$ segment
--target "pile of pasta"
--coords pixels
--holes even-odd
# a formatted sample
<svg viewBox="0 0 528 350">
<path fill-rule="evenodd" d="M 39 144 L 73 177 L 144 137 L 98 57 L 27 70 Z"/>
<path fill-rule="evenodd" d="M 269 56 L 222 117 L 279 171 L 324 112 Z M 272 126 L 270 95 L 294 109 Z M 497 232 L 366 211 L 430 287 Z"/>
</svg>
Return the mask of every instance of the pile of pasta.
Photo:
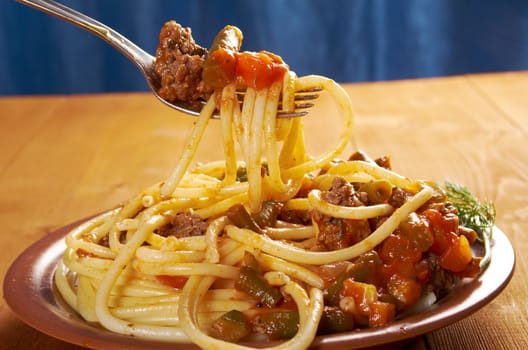
<svg viewBox="0 0 528 350">
<path fill-rule="evenodd" d="M 150 186 L 123 205 L 89 220 L 72 230 L 66 237 L 67 248 L 55 274 L 55 283 L 64 300 L 88 322 L 96 322 L 112 332 L 144 338 L 181 342 L 192 342 L 203 348 L 228 349 L 246 349 L 251 340 L 280 339 L 284 341 L 271 347 L 279 349 L 307 349 L 320 331 L 332 286 L 356 261 L 376 253 L 376 249 L 397 231 L 406 220 L 434 198 L 441 191 L 425 182 L 412 180 L 373 162 L 362 160 L 338 160 L 353 135 L 353 112 L 348 93 L 333 80 L 318 76 L 298 77 L 288 70 L 265 88 L 248 86 L 240 104 L 235 81 L 215 91 L 205 104 L 176 167 L 165 181 Z M 313 155 L 306 152 L 302 118 L 276 118 L 279 103 L 286 112 L 295 110 L 295 92 L 318 88 L 334 99 L 342 117 L 342 128 L 336 135 L 335 144 L 322 154 Z M 301 223 L 278 219 L 271 225 L 240 225 L 233 214 L 234 208 L 251 219 L 263 211 L 270 202 L 279 203 L 283 211 L 317 213 L 339 220 L 376 220 L 377 224 L 371 233 L 348 246 L 322 249 L 319 243 L 320 228 L 315 220 Z M 374 284 L 348 279 L 344 288 L 360 290 L 364 303 L 358 302 L 357 293 L 347 294 L 341 288 L 337 293 L 337 309 L 352 316 L 356 323 L 353 328 L 369 326 L 369 316 L 376 308 L 388 306 L 388 313 L 376 313 L 388 318 L 377 323 L 371 314 L 371 326 L 382 325 L 393 320 L 404 300 L 389 302 L 380 298 Z M 373 204 L 356 206 L 329 203 L 325 196 L 337 177 L 356 187 L 366 184 L 382 183 L 406 192 L 405 201 L 396 206 L 386 198 Z M 225 159 L 213 162 L 193 164 L 195 154 L 209 122 L 221 123 Z M 282 312 L 270 328 L 265 324 L 267 312 Z M 178 232 L 177 220 L 179 216 L 193 222 L 182 226 L 187 232 Z M 461 271 L 472 265 L 476 258 L 470 257 Z M 211 120 L 218 109 L 220 121 Z M 463 245 L 465 236 L 455 231 Z M 188 231 L 200 228 L 202 234 Z M 283 334 L 276 330 L 285 327 Z"/>
</svg>

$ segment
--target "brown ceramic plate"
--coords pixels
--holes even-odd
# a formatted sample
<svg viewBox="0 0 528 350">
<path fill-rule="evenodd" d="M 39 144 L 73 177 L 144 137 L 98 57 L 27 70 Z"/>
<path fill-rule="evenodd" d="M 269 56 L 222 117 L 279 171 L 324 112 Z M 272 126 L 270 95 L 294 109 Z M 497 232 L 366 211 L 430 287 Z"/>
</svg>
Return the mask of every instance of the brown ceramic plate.
<svg viewBox="0 0 528 350">
<path fill-rule="evenodd" d="M 3 287 L 5 300 L 22 321 L 42 332 L 67 342 L 95 349 L 118 349 L 138 350 L 155 349 L 162 350 L 175 349 L 175 343 L 145 340 L 113 333 L 102 328 L 95 324 L 85 322 L 65 304 L 55 289 L 52 277 L 56 266 L 65 248 L 63 238 L 73 226 L 80 222 L 59 229 L 33 244 L 16 259 L 6 274 Z M 348 349 L 372 347 L 400 343 L 406 340 L 451 324 L 473 313 L 494 299 L 507 285 L 513 273 L 515 262 L 514 251 L 506 235 L 499 229 L 495 227 L 492 244 L 492 260 L 486 269 L 475 279 L 465 281 L 446 297 L 442 299 L 425 311 L 406 317 L 387 326 L 327 336 L 317 337 L 313 345 L 313 349 Z M 177 349 L 198 349 L 194 344 L 177 344 Z M 258 347 L 264 344 L 252 344 Z"/>
</svg>

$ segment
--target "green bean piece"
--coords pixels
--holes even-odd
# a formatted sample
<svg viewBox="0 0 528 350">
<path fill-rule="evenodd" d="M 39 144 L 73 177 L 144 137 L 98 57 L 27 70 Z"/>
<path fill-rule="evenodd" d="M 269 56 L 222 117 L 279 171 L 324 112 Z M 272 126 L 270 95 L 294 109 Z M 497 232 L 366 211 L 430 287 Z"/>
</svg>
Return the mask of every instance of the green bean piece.
<svg viewBox="0 0 528 350">
<path fill-rule="evenodd" d="M 203 66 L 202 74 L 202 78 L 206 84 L 214 88 L 222 88 L 233 81 L 235 78 L 237 60 L 236 55 L 242 44 L 242 32 L 236 27 L 228 25 L 221 30 L 214 39 Z"/>
<path fill-rule="evenodd" d="M 243 34 L 240 29 L 232 25 L 228 25 L 218 32 L 213 41 L 210 48 L 209 53 L 211 53 L 219 49 L 223 49 L 231 51 L 239 51 L 241 47 L 243 38 Z"/>
</svg>

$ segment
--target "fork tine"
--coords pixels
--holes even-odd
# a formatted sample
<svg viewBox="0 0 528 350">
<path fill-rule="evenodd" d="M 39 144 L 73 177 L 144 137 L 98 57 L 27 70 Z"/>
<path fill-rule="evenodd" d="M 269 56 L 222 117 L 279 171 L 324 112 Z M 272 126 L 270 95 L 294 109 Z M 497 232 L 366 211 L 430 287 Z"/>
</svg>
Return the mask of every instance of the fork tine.
<svg viewBox="0 0 528 350">
<path fill-rule="evenodd" d="M 299 90 L 295 92 L 294 96 L 294 100 L 297 101 L 303 101 L 314 100 L 318 98 L 319 96 L 320 95 L 316 93 L 322 91 L 322 89 L 320 88 L 312 88 L 314 89 L 303 90 Z M 238 100 L 241 101 L 244 99 L 245 95 L 245 90 L 238 90 L 237 93 Z"/>
<path fill-rule="evenodd" d="M 290 112 L 279 111 L 277 114 L 277 118 L 293 118 L 302 117 L 308 114 L 308 111 Z"/>
<path fill-rule="evenodd" d="M 294 101 L 299 101 L 302 103 L 295 103 L 294 107 L 294 111 L 286 111 L 282 110 L 282 102 L 279 102 L 277 109 L 277 118 L 294 118 L 306 116 L 309 112 L 305 110 L 301 111 L 299 110 L 311 108 L 315 104 L 310 102 L 304 102 L 317 99 L 319 95 L 317 92 L 324 90 L 320 88 L 314 88 L 312 89 L 300 90 L 296 91 L 294 97 Z M 242 103 L 245 96 L 245 90 L 240 90 L 236 92 L 239 103 Z M 214 119 L 218 119 L 219 117 L 218 111 L 211 117 Z"/>
<path fill-rule="evenodd" d="M 304 103 L 295 103 L 294 108 L 296 110 L 302 109 L 306 109 L 310 108 L 314 106 L 314 103 L 306 102 L 302 102 Z M 282 104 L 283 103 L 279 103 L 277 108 L 278 112 L 283 111 Z"/>
<path fill-rule="evenodd" d="M 320 96 L 317 94 L 295 94 L 294 100 L 297 101 L 304 101 L 317 99 Z"/>
</svg>

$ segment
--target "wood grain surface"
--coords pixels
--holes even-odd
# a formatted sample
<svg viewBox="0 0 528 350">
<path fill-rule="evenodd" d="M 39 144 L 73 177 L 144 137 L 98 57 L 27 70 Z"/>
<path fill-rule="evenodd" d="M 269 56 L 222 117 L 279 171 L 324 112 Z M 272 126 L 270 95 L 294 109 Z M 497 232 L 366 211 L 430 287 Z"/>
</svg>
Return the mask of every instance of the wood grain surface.
<svg viewBox="0 0 528 350">
<path fill-rule="evenodd" d="M 508 287 L 492 302 L 468 318 L 416 339 L 403 348 L 412 349 L 528 349 L 528 267 L 525 261 L 528 238 L 528 71 L 428 79 L 343 85 L 352 98 L 356 114 L 354 145 L 373 156 L 390 155 L 395 170 L 410 177 L 439 181 L 450 180 L 467 185 L 478 197 L 494 201 L 497 211 L 497 224 L 508 236 L 516 252 L 516 271 Z M 28 246 L 60 226 L 122 203 L 144 187 L 167 177 L 175 164 L 195 119 L 168 109 L 147 93 L 97 95 L 0 97 L 0 240 L 0 276 L 2 280 L 10 264 Z M 40 333 L 19 321 L 2 298 L 0 302 L 0 349 L 81 349 Z M 323 95 L 306 119 L 307 138 L 314 153 L 325 149 L 339 129 L 339 121 L 330 102 Z M 214 146 L 219 132 L 213 124 L 198 155 L 200 161 L 222 157 L 221 148 Z"/>
</svg>

